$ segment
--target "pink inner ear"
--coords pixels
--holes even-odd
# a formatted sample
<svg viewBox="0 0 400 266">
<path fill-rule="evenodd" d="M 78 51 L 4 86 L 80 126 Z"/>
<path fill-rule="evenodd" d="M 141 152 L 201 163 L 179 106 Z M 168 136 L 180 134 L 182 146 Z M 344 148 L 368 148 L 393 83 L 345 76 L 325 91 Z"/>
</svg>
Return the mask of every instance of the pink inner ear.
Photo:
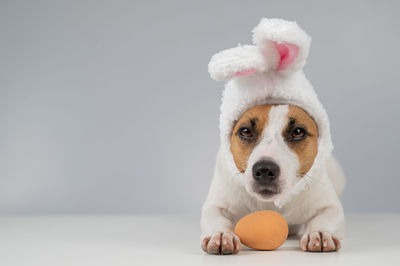
<svg viewBox="0 0 400 266">
<path fill-rule="evenodd" d="M 234 76 L 238 77 L 236 76 L 242 77 L 251 75 L 255 73 L 257 71 L 254 69 L 250 69 L 248 70 L 240 71 L 235 73 Z"/>
<path fill-rule="evenodd" d="M 280 43 L 274 42 L 274 44 L 280 56 L 280 59 L 277 70 L 282 70 L 286 69 L 288 65 L 294 61 L 298 54 L 299 49 L 296 45 L 288 43 Z"/>
</svg>

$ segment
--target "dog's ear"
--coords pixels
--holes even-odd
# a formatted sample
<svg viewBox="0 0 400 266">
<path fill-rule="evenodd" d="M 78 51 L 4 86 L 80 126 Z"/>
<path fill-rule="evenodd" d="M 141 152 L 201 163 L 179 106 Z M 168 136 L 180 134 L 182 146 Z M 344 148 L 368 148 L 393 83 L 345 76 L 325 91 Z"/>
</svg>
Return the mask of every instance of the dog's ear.
<svg viewBox="0 0 400 266">
<path fill-rule="evenodd" d="M 288 21 L 281 19 L 262 19 L 253 31 L 253 43 L 261 48 L 266 59 L 265 60 L 274 64 L 273 69 L 285 73 L 289 73 L 300 69 L 305 65 L 308 55 L 311 41 L 311 37 L 294 22 Z M 278 60 L 276 54 L 278 54 Z"/>
</svg>

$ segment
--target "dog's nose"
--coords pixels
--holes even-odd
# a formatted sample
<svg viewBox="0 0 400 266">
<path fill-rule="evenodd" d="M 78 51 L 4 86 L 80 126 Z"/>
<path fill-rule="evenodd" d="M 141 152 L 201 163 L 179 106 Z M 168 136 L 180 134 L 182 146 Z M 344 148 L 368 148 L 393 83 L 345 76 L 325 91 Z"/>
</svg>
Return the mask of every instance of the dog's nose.
<svg viewBox="0 0 400 266">
<path fill-rule="evenodd" d="M 268 185 L 279 176 L 280 173 L 280 169 L 278 165 L 274 162 L 271 160 L 265 159 L 260 161 L 259 161 L 253 165 L 252 170 L 253 178 L 263 185 Z"/>
</svg>

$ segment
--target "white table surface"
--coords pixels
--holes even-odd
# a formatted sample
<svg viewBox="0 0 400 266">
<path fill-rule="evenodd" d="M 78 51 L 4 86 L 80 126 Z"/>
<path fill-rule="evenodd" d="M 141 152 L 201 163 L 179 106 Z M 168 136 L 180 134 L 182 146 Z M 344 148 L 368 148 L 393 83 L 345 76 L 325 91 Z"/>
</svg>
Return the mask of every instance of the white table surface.
<svg viewBox="0 0 400 266">
<path fill-rule="evenodd" d="M 335 253 L 306 253 L 299 250 L 297 240 L 289 240 L 281 247 L 274 251 L 256 251 L 247 249 L 236 255 L 226 256 L 205 255 L 200 248 L 199 227 L 198 218 L 181 216 L 4 216 L 0 217 L 0 265 L 5 266 L 23 265 L 28 266 L 38 265 L 42 266 L 75 265 L 110 265 L 114 266 L 121 265 L 233 265 L 341 265 L 400 265 L 400 214 L 365 214 L 361 215 L 347 215 L 347 234 L 341 250 Z"/>
</svg>

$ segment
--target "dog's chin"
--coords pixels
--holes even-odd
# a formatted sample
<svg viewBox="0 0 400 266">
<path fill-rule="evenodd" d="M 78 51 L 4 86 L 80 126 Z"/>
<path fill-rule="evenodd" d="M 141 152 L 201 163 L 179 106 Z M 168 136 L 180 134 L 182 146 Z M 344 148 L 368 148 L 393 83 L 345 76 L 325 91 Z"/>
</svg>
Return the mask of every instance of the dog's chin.
<svg viewBox="0 0 400 266">
<path fill-rule="evenodd" d="M 273 187 L 264 187 L 260 188 L 253 188 L 252 190 L 252 194 L 254 194 L 259 200 L 264 201 L 273 201 L 278 198 L 281 194 L 279 188 Z"/>
</svg>

